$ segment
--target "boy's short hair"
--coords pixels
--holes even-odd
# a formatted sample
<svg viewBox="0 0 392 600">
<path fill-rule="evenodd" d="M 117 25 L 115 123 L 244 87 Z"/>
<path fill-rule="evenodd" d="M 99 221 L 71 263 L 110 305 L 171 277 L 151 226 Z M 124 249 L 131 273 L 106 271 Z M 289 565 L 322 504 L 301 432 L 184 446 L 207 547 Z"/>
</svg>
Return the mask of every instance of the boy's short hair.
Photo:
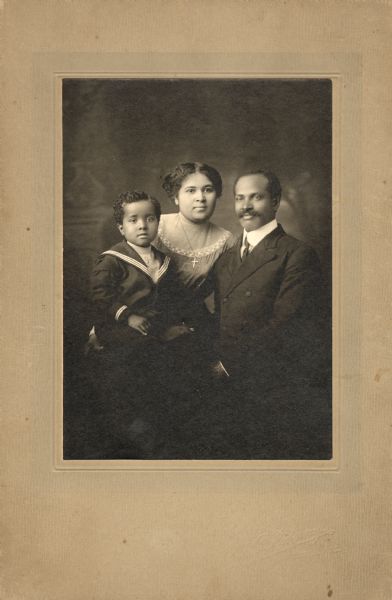
<svg viewBox="0 0 392 600">
<path fill-rule="evenodd" d="M 222 180 L 218 171 L 214 168 L 205 163 L 193 162 L 186 162 L 184 163 L 180 163 L 173 168 L 163 179 L 162 187 L 168 195 L 171 200 L 175 199 L 180 189 L 185 178 L 194 173 L 202 173 L 210 180 L 214 187 L 218 198 L 222 195 Z"/>
<path fill-rule="evenodd" d="M 158 221 L 160 220 L 161 212 L 161 207 L 159 201 L 145 192 L 141 191 L 127 191 L 120 194 L 113 204 L 114 219 L 116 223 L 121 225 L 123 221 L 124 215 L 124 205 L 140 201 L 150 201 L 154 208 L 154 211 Z"/>
</svg>

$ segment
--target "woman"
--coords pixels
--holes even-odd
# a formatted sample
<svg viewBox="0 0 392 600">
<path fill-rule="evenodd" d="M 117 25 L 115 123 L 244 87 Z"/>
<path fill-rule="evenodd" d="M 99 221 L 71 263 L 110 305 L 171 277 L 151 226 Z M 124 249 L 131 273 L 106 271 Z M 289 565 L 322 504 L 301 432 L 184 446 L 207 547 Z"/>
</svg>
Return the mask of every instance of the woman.
<svg viewBox="0 0 392 600">
<path fill-rule="evenodd" d="M 169 427 L 166 436 L 164 458 L 209 458 L 211 445 L 224 447 L 217 425 L 223 415 L 220 407 L 214 405 L 218 401 L 215 393 L 210 393 L 213 388 L 212 365 L 216 361 L 213 351 L 215 332 L 212 299 L 205 299 L 203 284 L 214 264 L 221 254 L 235 242 L 231 233 L 210 221 L 222 192 L 222 178 L 216 169 L 204 163 L 188 162 L 176 165 L 163 179 L 163 189 L 178 208 L 178 213 L 162 215 L 154 245 L 172 258 L 177 267 L 179 275 L 186 287 L 194 292 L 193 315 L 194 333 L 189 341 L 190 354 L 183 355 L 181 361 L 172 365 L 170 372 L 181 376 L 176 380 L 183 384 L 174 394 L 167 394 L 165 405 L 166 417 Z M 217 433 L 220 442 L 216 445 L 213 440 Z"/>
<path fill-rule="evenodd" d="M 194 162 L 178 163 L 164 178 L 162 186 L 170 198 L 179 209 L 177 213 L 162 215 L 160 222 L 158 232 L 154 245 L 172 258 L 176 265 L 180 277 L 186 287 L 194 292 L 195 303 L 192 308 L 197 337 L 194 341 L 195 349 L 195 369 L 207 371 L 213 359 L 212 351 L 214 332 L 214 322 L 211 316 L 213 305 L 210 298 L 205 300 L 206 292 L 202 286 L 209 272 L 220 255 L 233 244 L 234 238 L 230 232 L 216 225 L 210 221 L 222 192 L 222 180 L 218 170 L 204 163 Z"/>
<path fill-rule="evenodd" d="M 215 262 L 224 251 L 231 246 L 234 240 L 232 234 L 224 229 L 213 224 L 210 219 L 214 212 L 216 204 L 222 193 L 222 182 L 221 177 L 217 170 L 207 164 L 195 162 L 179 163 L 164 177 L 163 187 L 169 197 L 178 207 L 178 213 L 162 215 L 155 243 L 156 247 L 173 258 L 177 266 L 180 276 L 187 287 L 196 290 L 200 287 Z"/>
</svg>

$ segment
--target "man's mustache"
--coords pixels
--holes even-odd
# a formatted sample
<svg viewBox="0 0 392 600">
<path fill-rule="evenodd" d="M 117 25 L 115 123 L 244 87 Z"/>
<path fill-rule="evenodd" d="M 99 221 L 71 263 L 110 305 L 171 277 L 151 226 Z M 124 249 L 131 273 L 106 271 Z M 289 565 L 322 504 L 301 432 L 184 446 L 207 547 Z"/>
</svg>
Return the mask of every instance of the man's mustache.
<svg viewBox="0 0 392 600">
<path fill-rule="evenodd" d="M 240 213 L 237 215 L 241 218 L 246 215 L 249 216 L 255 216 L 258 214 L 252 209 L 246 209 L 238 212 Z"/>
</svg>

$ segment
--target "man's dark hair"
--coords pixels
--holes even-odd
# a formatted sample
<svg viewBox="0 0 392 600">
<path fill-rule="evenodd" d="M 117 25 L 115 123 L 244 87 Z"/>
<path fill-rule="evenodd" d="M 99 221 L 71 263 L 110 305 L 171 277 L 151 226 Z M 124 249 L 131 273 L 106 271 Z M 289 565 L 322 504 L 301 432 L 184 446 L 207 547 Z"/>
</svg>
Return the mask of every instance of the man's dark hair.
<svg viewBox="0 0 392 600">
<path fill-rule="evenodd" d="M 261 169 L 257 169 L 246 173 L 242 174 L 236 178 L 234 185 L 234 194 L 237 183 L 241 178 L 245 176 L 261 174 L 267 179 L 268 183 L 266 188 L 270 195 L 272 199 L 280 200 L 282 195 L 282 190 L 280 182 L 278 178 L 272 171 Z"/>
<path fill-rule="evenodd" d="M 175 199 L 180 189 L 185 178 L 194 173 L 202 173 L 210 180 L 215 189 L 218 199 L 222 193 L 222 180 L 218 171 L 214 168 L 204 163 L 194 162 L 185 162 L 177 165 L 164 177 L 162 187 L 168 195 L 171 200 Z"/>
<path fill-rule="evenodd" d="M 150 201 L 154 208 L 154 211 L 158 221 L 159 221 L 161 214 L 161 207 L 159 201 L 145 192 L 141 191 L 129 191 L 121 193 L 113 204 L 114 219 L 116 223 L 121 225 L 123 221 L 124 215 L 124 205 L 132 203 L 142 201 Z"/>
</svg>

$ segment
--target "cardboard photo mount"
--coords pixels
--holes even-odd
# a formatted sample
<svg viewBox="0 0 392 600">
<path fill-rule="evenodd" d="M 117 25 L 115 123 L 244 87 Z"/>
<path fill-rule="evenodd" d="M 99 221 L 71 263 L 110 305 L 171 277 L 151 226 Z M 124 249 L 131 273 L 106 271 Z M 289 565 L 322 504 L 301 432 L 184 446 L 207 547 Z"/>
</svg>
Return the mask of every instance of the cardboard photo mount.
<svg viewBox="0 0 392 600">
<path fill-rule="evenodd" d="M 390 233 L 390 123 L 388 109 L 392 91 L 388 75 L 392 66 L 386 50 L 390 33 L 390 7 L 384 2 L 330 4 L 331 14 L 320 3 L 292 3 L 302 12 L 302 41 L 296 34 L 294 48 L 274 53 L 259 41 L 251 53 L 247 43 L 233 44 L 232 55 L 218 43 L 202 53 L 196 42 L 173 52 L 146 52 L 146 28 L 130 44 L 124 29 L 110 35 L 121 43 L 93 50 L 94 29 L 86 41 L 62 43 L 63 10 L 75 11 L 74 3 L 62 2 L 56 18 L 46 2 L 23 9 L 7 2 L 3 162 L 4 217 L 2 223 L 5 305 L 3 316 L 5 383 L 3 415 L 3 568 L 2 595 L 6 598 L 37 600 L 155 598 L 202 599 L 267 598 L 271 600 L 329 598 L 388 600 L 392 596 L 390 528 L 390 431 L 391 353 L 387 333 L 390 323 L 389 290 L 387 262 Z M 196 76 L 329 77 L 333 82 L 333 167 L 334 459 L 326 464 L 244 464 L 163 465 L 129 464 L 64 464 L 61 457 L 62 315 L 61 137 L 59 130 L 58 86 L 62 76 L 152 77 L 157 76 Z M 281 28 L 287 33 L 294 9 L 282 21 L 283 9 L 262 2 L 260 26 L 267 17 L 269 41 Z M 39 25 L 53 45 L 29 41 L 26 31 Z M 77 29 L 80 41 L 97 17 L 81 10 L 79 17 L 86 27 Z M 233 22 L 242 27 L 251 3 L 242 12 L 229 3 Z M 314 33 L 320 29 L 322 42 L 317 53 Z M 332 32 L 320 25 L 324 16 Z M 234 27 L 223 17 L 226 30 Z M 351 33 L 345 42 L 347 22 Z"/>
</svg>

